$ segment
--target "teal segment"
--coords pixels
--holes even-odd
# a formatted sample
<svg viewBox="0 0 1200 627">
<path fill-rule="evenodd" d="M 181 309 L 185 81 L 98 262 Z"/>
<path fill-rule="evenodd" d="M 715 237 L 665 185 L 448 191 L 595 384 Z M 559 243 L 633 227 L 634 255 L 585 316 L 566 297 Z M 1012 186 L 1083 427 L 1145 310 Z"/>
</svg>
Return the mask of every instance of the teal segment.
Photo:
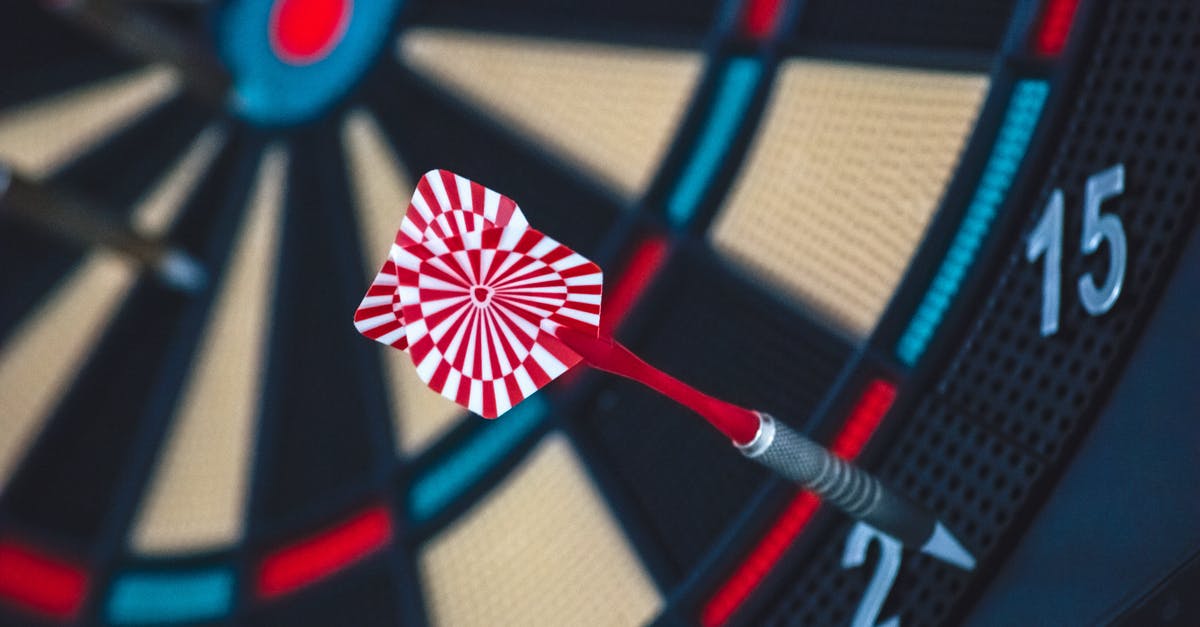
<svg viewBox="0 0 1200 627">
<path fill-rule="evenodd" d="M 470 439 L 435 466 L 416 479 L 409 494 L 409 510 L 415 521 L 422 522 L 433 518 L 460 495 L 469 489 L 542 423 L 547 413 L 546 402 L 536 396 L 526 399 L 518 406 L 493 421 L 489 421 Z"/>
<path fill-rule="evenodd" d="M 1029 144 L 1049 91 L 1049 85 L 1046 81 L 1029 79 L 1016 82 L 1001 129 L 985 167 L 978 187 L 967 209 L 965 217 L 929 288 L 897 345 L 896 352 L 900 360 L 911 367 L 920 359 L 959 289 L 1008 191 Z"/>
<path fill-rule="evenodd" d="M 712 110 L 700 133 L 696 150 L 684 168 L 682 174 L 667 203 L 668 219 L 678 227 L 690 221 L 708 185 L 737 132 L 762 72 L 762 66 L 758 59 L 739 57 L 730 60 L 720 80 Z"/>
<path fill-rule="evenodd" d="M 323 58 L 308 65 L 293 65 L 277 57 L 270 44 L 269 32 L 271 11 L 276 2 L 265 0 L 228 0 L 218 8 L 215 24 L 217 50 L 233 77 L 233 88 L 230 97 L 230 107 L 244 118 L 261 125 L 286 125 L 304 121 L 318 115 L 350 89 L 363 75 L 377 55 L 390 40 L 391 26 L 403 0 L 383 0 L 351 2 L 351 14 L 344 33 L 335 47 Z"/>
<path fill-rule="evenodd" d="M 234 587 L 234 576 L 229 568 L 214 568 L 191 572 L 130 573 L 120 577 L 113 586 L 107 609 L 109 623 L 122 625 L 139 625 L 190 622 L 220 619 L 228 615 L 232 606 Z"/>
</svg>

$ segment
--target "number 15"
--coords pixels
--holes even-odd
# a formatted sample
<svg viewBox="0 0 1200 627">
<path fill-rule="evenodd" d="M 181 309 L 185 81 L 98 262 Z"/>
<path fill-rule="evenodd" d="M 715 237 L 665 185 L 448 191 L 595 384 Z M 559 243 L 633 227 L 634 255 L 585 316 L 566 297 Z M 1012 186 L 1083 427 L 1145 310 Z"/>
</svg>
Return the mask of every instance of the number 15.
<svg viewBox="0 0 1200 627">
<path fill-rule="evenodd" d="M 1124 189 L 1124 165 L 1118 164 L 1090 176 L 1086 182 L 1080 251 L 1085 255 L 1097 252 L 1102 242 L 1107 240 L 1109 245 L 1109 266 L 1103 285 L 1098 287 L 1092 273 L 1087 273 L 1080 277 L 1077 284 L 1080 301 L 1087 312 L 1093 316 L 1104 314 L 1112 308 L 1121 293 L 1126 266 L 1127 254 L 1126 237 L 1120 218 L 1113 214 L 1102 214 L 1099 209 L 1103 201 L 1122 193 Z M 1061 189 L 1054 189 L 1042 217 L 1030 237 L 1026 251 L 1027 261 L 1034 262 L 1044 254 L 1043 279 L 1043 300 L 1041 320 L 1041 336 L 1051 336 L 1058 330 L 1061 292 L 1061 267 L 1062 257 L 1064 198 Z"/>
</svg>

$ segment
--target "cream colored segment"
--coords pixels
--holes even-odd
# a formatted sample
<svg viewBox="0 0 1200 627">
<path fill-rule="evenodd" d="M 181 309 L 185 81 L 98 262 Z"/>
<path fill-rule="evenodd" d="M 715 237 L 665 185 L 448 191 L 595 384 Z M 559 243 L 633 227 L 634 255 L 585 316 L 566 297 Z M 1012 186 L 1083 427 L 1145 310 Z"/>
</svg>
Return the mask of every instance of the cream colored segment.
<svg viewBox="0 0 1200 627">
<path fill-rule="evenodd" d="M 348 166 L 354 194 L 366 270 L 364 286 L 375 276 L 387 255 L 414 189 L 414 185 L 396 154 L 387 144 L 382 131 L 369 113 L 359 110 L 347 116 L 343 129 L 343 142 L 349 157 Z M 404 453 L 412 454 L 420 451 L 450 428 L 463 413 L 459 406 L 430 389 L 417 376 L 409 354 L 374 342 L 383 362 L 398 448 Z"/>
<path fill-rule="evenodd" d="M 246 217 L 237 240 L 228 271 L 217 295 L 205 334 L 132 531 L 132 549 L 141 554 L 176 554 L 225 546 L 238 540 L 242 531 L 250 456 L 254 441 L 274 277 L 287 157 L 282 148 L 272 147 L 262 159 Z"/>
<path fill-rule="evenodd" d="M 369 278 L 374 278 L 389 251 L 413 193 L 414 185 L 401 161 L 387 143 L 383 132 L 369 112 L 355 109 L 345 119 L 342 131 L 343 145 L 349 157 L 347 163 L 357 211 L 363 250 L 365 270 Z"/>
<path fill-rule="evenodd" d="M 164 184 L 157 186 L 140 203 L 131 216 L 131 226 L 146 235 L 153 236 L 165 233 L 175 221 L 187 195 L 195 186 L 225 143 L 227 131 L 221 124 L 215 124 L 207 127 L 197 136 L 187 151 L 164 180 Z"/>
<path fill-rule="evenodd" d="M 552 434 L 499 486 L 479 504 L 426 545 L 419 560 L 432 622 L 437 625 L 643 625 L 658 613 L 662 600 L 563 435 Z"/>
<path fill-rule="evenodd" d="M 123 256 L 107 251 L 98 251 L 88 255 L 51 295 L 25 319 L 7 344 L 0 349 L 0 489 L 4 486 L 30 441 L 75 377 L 118 306 L 132 285 L 137 272 Z M 187 194 L 192 190 L 223 140 L 223 133 L 214 128 L 206 130 L 132 212 L 132 221 L 150 235 L 159 235 L 173 222 Z"/>
<path fill-rule="evenodd" d="M 59 287 L 16 328 L 10 341 L 0 349 L 0 490 L 4 487 L 19 463 L 22 455 L 83 365 L 84 361 L 133 282 L 136 272 L 122 257 L 110 252 L 103 251 L 91 254 L 63 281 Z"/>
<path fill-rule="evenodd" d="M 5 161 L 27 176 L 40 178 L 55 170 L 90 146 L 125 126 L 140 114 L 176 93 L 180 86 L 175 71 L 161 66 L 153 66 L 142 70 L 27 104 L 15 109 L 0 111 L 0 161 Z"/>
<path fill-rule="evenodd" d="M 639 194 L 645 189 L 667 149 L 688 102 L 702 66 L 703 56 L 698 53 L 602 44 L 458 32 L 440 29 L 413 29 L 400 38 L 400 55 L 402 60 L 516 128 L 587 169 L 628 196 Z"/>
<path fill-rule="evenodd" d="M 725 208 L 712 226 L 711 239 L 718 250 L 789 293 L 853 336 L 862 338 L 871 331 L 901 277 L 950 178 L 989 84 L 983 75 L 908 69 L 897 69 L 809 60 L 792 60 L 782 67 L 763 122 Z"/>
</svg>

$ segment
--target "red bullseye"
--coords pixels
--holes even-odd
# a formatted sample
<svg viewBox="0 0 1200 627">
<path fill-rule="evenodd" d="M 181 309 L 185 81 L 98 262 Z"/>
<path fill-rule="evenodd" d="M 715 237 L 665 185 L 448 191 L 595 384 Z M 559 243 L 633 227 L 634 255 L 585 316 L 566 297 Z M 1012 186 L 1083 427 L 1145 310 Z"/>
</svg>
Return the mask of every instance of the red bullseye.
<svg viewBox="0 0 1200 627">
<path fill-rule="evenodd" d="M 345 33 L 353 8 L 353 0 L 274 0 L 269 25 L 269 36 L 272 49 L 281 60 L 294 65 L 307 65 L 322 60 L 336 47 Z"/>
</svg>

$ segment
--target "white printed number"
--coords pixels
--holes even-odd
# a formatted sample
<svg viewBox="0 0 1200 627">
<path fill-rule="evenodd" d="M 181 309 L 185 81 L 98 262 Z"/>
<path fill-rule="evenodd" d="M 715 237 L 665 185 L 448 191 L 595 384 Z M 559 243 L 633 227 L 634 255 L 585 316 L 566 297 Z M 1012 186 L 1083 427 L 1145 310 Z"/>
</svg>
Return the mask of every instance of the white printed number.
<svg viewBox="0 0 1200 627">
<path fill-rule="evenodd" d="M 895 581 L 901 565 L 902 547 L 898 541 L 880 532 L 866 523 L 858 522 L 848 536 L 842 559 L 842 567 L 846 569 L 859 567 L 865 563 L 869 544 L 873 541 L 877 542 L 880 548 L 880 558 L 863 598 L 851 621 L 851 627 L 899 627 L 900 622 L 899 616 L 894 616 L 880 623 L 876 623 L 885 601 Z"/>
<path fill-rule="evenodd" d="M 1080 252 L 1087 256 L 1098 251 L 1102 242 L 1107 240 L 1109 247 L 1109 266 L 1102 286 L 1097 286 L 1095 277 L 1089 272 L 1080 277 L 1077 284 L 1080 301 L 1086 311 L 1093 316 L 1102 315 L 1111 309 L 1120 295 L 1126 268 L 1127 254 L 1126 236 L 1119 215 L 1101 213 L 1100 207 L 1104 200 L 1121 194 L 1124 190 L 1124 164 L 1117 164 L 1091 176 L 1086 181 Z M 1034 262 L 1044 255 L 1041 324 L 1041 336 L 1050 336 L 1058 331 L 1061 293 L 1061 272 L 1063 245 L 1064 201 L 1062 189 L 1055 189 L 1039 221 L 1029 239 L 1026 252 L 1027 261 Z"/>
</svg>

